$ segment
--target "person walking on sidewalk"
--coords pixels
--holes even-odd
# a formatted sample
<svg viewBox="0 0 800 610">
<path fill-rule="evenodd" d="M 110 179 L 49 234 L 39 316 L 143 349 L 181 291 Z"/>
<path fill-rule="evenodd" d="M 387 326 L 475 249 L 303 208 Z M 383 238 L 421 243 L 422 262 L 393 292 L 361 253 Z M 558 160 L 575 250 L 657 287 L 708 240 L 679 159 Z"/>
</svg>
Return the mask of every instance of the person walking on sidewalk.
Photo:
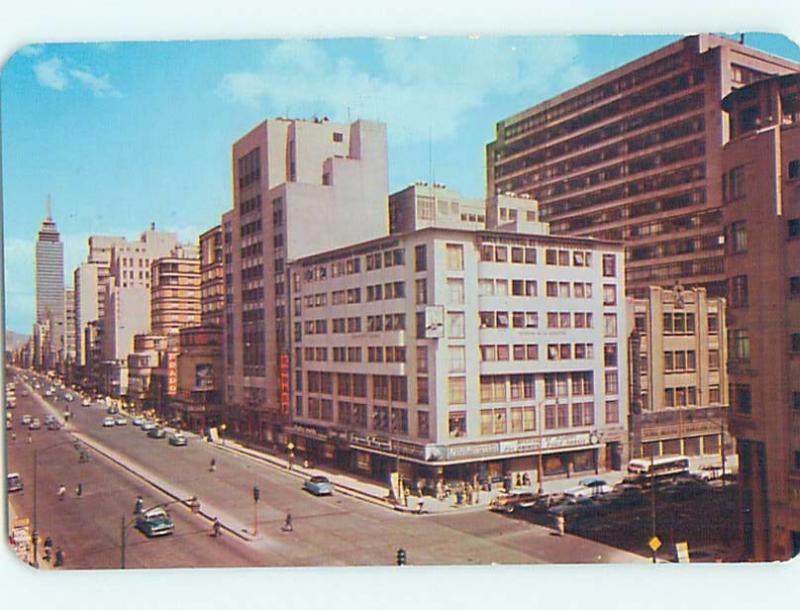
<svg viewBox="0 0 800 610">
<path fill-rule="evenodd" d="M 66 486 L 62 483 L 58 489 L 57 494 L 59 501 L 63 501 L 66 493 Z"/>
<path fill-rule="evenodd" d="M 64 552 L 60 546 L 56 552 L 55 556 L 55 560 L 54 567 L 63 567 L 65 560 L 65 556 Z"/>
<path fill-rule="evenodd" d="M 210 469 L 209 467 L 210 472 L 215 472 L 216 470 L 216 462 L 215 458 L 212 458 L 210 464 Z"/>
<path fill-rule="evenodd" d="M 216 538 L 217 537 L 221 536 L 221 524 L 218 517 L 215 517 L 214 520 L 212 527 L 212 533 L 211 535 Z"/>
<path fill-rule="evenodd" d="M 76 489 L 76 493 L 75 491 L 77 497 L 81 497 L 82 495 L 83 490 L 82 483 L 79 482 L 77 485 Z"/>
<path fill-rule="evenodd" d="M 44 560 L 48 562 L 51 560 L 53 543 L 51 536 L 46 536 L 44 543 Z"/>
<path fill-rule="evenodd" d="M 287 512 L 284 525 L 281 527 L 282 531 L 287 532 L 293 532 L 292 516 L 290 512 Z"/>
<path fill-rule="evenodd" d="M 557 523 L 558 535 L 563 537 L 565 535 L 566 527 L 566 520 L 563 514 L 559 513 L 556 518 Z"/>
</svg>

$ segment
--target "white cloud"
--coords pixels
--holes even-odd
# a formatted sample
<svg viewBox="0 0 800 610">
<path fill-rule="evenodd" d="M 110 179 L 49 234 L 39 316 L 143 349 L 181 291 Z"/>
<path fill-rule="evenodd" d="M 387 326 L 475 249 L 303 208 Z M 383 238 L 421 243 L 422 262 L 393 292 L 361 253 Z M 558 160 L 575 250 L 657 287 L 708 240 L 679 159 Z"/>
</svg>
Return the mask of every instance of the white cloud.
<svg viewBox="0 0 800 610">
<path fill-rule="evenodd" d="M 63 61 L 58 57 L 54 57 L 48 60 L 36 63 L 33 68 L 36 77 L 39 83 L 46 87 L 61 91 L 65 89 L 69 80 L 63 68 Z"/>
<path fill-rule="evenodd" d="M 33 68 L 38 82 L 46 87 L 60 91 L 65 90 L 71 83 L 76 82 L 87 88 L 97 97 L 121 97 L 120 92 L 112 85 L 108 74 L 100 76 L 85 68 L 66 68 L 64 61 L 57 56 L 36 63 Z"/>
<path fill-rule="evenodd" d="M 78 69 L 70 69 L 69 74 L 88 88 L 93 92 L 95 96 L 102 97 L 106 96 L 117 97 L 122 95 L 110 84 L 110 75 L 97 76 L 86 70 Z"/>
<path fill-rule="evenodd" d="M 521 39 L 456 39 L 452 38 L 387 40 L 377 42 L 378 70 L 368 71 L 347 58 L 333 57 L 319 43 L 298 40 L 282 42 L 265 55 L 262 65 L 254 69 L 224 75 L 218 89 L 219 94 L 235 102 L 258 106 L 266 102 L 282 112 L 286 108 L 292 116 L 320 115 L 342 120 L 348 116 L 376 118 L 389 124 L 392 139 L 397 143 L 427 139 L 429 131 L 434 140 L 455 134 L 464 121 L 466 113 L 486 103 L 493 96 L 528 94 L 556 85 L 563 89 L 578 83 L 584 69 L 574 63 L 578 53 L 577 41 L 569 38 L 548 37 Z"/>
</svg>

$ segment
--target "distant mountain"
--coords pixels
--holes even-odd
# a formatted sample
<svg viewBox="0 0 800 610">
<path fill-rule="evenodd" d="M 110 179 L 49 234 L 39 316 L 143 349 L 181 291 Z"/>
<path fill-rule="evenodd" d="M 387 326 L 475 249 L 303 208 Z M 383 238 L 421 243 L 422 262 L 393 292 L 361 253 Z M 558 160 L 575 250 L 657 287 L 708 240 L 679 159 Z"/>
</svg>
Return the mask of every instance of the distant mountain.
<svg viewBox="0 0 800 610">
<path fill-rule="evenodd" d="M 22 346 L 30 339 L 30 335 L 26 335 L 7 330 L 5 333 L 5 345 L 7 350 L 13 350 L 18 348 Z"/>
</svg>

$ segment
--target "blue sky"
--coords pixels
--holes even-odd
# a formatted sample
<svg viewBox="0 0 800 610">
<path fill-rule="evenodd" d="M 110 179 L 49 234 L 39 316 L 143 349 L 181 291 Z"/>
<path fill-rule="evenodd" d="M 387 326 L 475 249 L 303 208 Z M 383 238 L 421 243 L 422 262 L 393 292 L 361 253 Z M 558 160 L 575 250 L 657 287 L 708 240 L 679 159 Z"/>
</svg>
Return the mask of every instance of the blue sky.
<svg viewBox="0 0 800 610">
<path fill-rule="evenodd" d="M 34 313 L 34 244 L 48 194 L 52 194 L 54 215 L 65 244 L 65 282 L 71 286 L 72 269 L 86 256 L 86 239 L 91 233 L 137 236 L 151 221 L 190 240 L 219 221 L 219 216 L 231 206 L 230 144 L 263 119 L 275 116 L 377 119 L 388 123 L 390 188 L 395 191 L 418 179 L 429 179 L 429 147 L 433 152 L 434 178 L 470 196 L 483 196 L 485 179 L 484 146 L 493 139 L 494 125 L 499 120 L 679 38 L 675 36 L 586 36 L 578 37 L 542 37 L 232 41 L 38 45 L 24 48 L 10 59 L 0 75 L 7 328 L 29 333 Z M 782 36 L 748 34 L 747 45 L 800 61 L 800 48 Z"/>
</svg>

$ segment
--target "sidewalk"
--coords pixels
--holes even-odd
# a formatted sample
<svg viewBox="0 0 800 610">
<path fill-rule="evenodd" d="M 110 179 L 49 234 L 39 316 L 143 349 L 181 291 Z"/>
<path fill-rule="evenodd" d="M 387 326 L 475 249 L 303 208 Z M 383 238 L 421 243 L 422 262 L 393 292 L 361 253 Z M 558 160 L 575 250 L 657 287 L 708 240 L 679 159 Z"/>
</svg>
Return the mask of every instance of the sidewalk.
<svg viewBox="0 0 800 610">
<path fill-rule="evenodd" d="M 289 462 L 285 457 L 274 455 L 265 451 L 248 447 L 235 440 L 225 439 L 224 441 L 210 444 L 222 450 L 240 454 L 271 464 L 286 471 L 299 479 L 305 479 L 312 476 L 325 476 L 333 483 L 337 491 L 388 508 L 404 512 L 418 513 L 422 502 L 422 514 L 435 514 L 487 510 L 493 499 L 505 492 L 501 484 L 494 484 L 492 491 L 479 491 L 476 502 L 472 504 L 457 504 L 456 495 L 452 494 L 444 499 L 438 499 L 432 496 L 426 495 L 421 498 L 415 495 L 408 495 L 406 505 L 399 505 L 394 502 L 389 486 L 366 480 L 353 474 L 328 470 L 324 467 L 313 466 L 306 468 L 296 462 L 289 471 Z M 606 471 L 596 475 L 592 472 L 576 473 L 568 478 L 545 480 L 542 485 L 545 494 L 558 494 L 578 485 L 580 480 L 596 476 L 603 479 L 612 486 L 622 481 L 627 472 L 621 471 Z M 720 464 L 719 456 L 690 457 L 690 470 L 698 469 L 701 465 Z M 534 481 L 531 485 L 513 487 L 514 492 L 538 492 L 538 484 Z M 729 473 L 736 470 L 736 455 L 726 456 L 726 469 Z"/>
</svg>

